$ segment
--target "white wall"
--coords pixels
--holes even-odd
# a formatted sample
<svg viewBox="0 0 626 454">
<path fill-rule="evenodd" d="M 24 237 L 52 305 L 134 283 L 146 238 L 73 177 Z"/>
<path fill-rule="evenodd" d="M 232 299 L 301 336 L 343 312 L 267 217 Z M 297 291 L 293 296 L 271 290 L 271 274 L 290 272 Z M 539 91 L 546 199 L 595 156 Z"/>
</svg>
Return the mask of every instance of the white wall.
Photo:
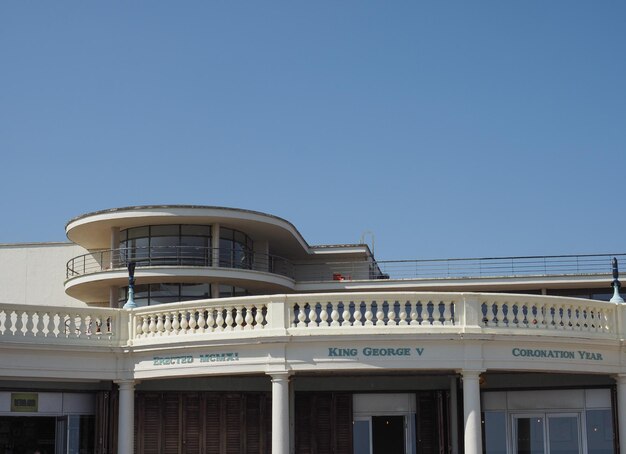
<svg viewBox="0 0 626 454">
<path fill-rule="evenodd" d="M 87 253 L 82 247 L 69 243 L 38 243 L 36 244 L 20 244 L 0 245 L 0 304 L 6 303 L 39 305 L 86 306 L 82 302 L 66 295 L 64 289 L 64 283 L 66 275 L 66 264 L 69 259 Z"/>
</svg>

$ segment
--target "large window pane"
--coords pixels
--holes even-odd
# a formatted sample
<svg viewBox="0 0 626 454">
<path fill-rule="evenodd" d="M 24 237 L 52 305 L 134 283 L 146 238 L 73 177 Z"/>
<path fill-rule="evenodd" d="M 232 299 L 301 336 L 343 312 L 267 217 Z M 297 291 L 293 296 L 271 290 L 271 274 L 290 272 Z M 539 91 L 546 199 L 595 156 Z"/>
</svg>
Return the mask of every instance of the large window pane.
<svg viewBox="0 0 626 454">
<path fill-rule="evenodd" d="M 614 454 L 614 438 L 613 425 L 611 412 L 608 408 L 601 410 L 587 410 L 586 416 L 587 450 L 588 454 Z"/>
<path fill-rule="evenodd" d="M 483 429 L 484 433 L 483 435 L 484 441 L 483 452 L 487 454 L 506 454 L 507 450 L 506 412 L 485 412 L 483 416 Z"/>
<path fill-rule="evenodd" d="M 543 417 L 515 417 L 516 431 L 516 450 L 517 454 L 544 454 L 544 421 Z"/>
<path fill-rule="evenodd" d="M 549 448 L 550 454 L 579 454 L 580 450 L 579 437 L 579 425 L 577 416 L 548 416 L 548 432 Z"/>
</svg>

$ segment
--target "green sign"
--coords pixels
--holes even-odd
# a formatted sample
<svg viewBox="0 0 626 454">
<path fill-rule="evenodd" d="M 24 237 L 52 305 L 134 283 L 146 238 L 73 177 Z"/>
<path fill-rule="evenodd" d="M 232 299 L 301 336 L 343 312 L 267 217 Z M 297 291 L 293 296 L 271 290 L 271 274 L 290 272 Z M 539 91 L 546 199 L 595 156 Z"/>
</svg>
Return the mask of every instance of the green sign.
<svg viewBox="0 0 626 454">
<path fill-rule="evenodd" d="M 406 347 L 393 348 L 385 347 L 363 347 L 360 351 L 356 348 L 332 347 L 328 347 L 328 357 L 357 357 L 360 355 L 367 357 L 383 357 L 392 358 L 417 356 L 421 356 L 424 352 L 424 348 Z"/>
<path fill-rule="evenodd" d="M 164 357 L 157 356 L 153 357 L 153 366 L 176 366 L 195 363 L 197 361 L 201 363 L 228 362 L 235 361 L 239 361 L 239 356 L 238 352 L 223 352 L 218 353 L 200 354 L 197 358 L 191 355 L 169 356 L 162 356 Z"/>
<path fill-rule="evenodd" d="M 535 358 L 571 359 L 594 361 L 603 361 L 604 359 L 601 353 L 581 350 L 574 351 L 562 350 L 540 349 L 518 348 L 517 347 L 512 349 L 512 354 L 514 357 Z"/>
<path fill-rule="evenodd" d="M 38 412 L 38 393 L 11 393 L 11 412 Z"/>
</svg>

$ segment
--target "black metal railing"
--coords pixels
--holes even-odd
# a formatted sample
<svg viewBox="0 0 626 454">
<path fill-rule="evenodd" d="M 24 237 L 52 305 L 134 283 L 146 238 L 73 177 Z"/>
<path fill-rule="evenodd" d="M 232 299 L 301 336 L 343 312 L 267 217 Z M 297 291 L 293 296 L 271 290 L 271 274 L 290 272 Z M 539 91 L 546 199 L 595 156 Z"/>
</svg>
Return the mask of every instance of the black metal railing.
<svg viewBox="0 0 626 454">
<path fill-rule="evenodd" d="M 223 249 L 189 246 L 155 246 L 148 247 L 124 248 L 96 251 L 73 258 L 68 261 L 66 267 L 66 277 L 68 278 L 105 271 L 126 268 L 128 263 L 132 261 L 139 267 L 165 266 L 202 267 L 213 267 L 262 271 L 294 278 L 294 267 L 289 261 L 279 256 L 235 249 Z"/>
</svg>

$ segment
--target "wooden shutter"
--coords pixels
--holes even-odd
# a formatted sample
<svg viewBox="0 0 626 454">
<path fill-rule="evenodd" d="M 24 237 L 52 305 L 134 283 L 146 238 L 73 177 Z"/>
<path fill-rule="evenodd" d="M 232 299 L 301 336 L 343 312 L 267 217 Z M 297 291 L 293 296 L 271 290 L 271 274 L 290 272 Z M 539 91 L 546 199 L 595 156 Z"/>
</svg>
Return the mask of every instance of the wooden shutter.
<svg viewBox="0 0 626 454">
<path fill-rule="evenodd" d="M 344 393 L 330 393 L 296 394 L 296 435 L 296 453 L 301 454 L 352 454 L 352 395 Z"/>
<path fill-rule="evenodd" d="M 179 454 L 181 426 L 181 412 L 180 403 L 181 397 L 179 393 L 164 393 L 162 396 L 162 416 L 161 420 L 162 430 L 162 449 L 160 454 Z"/>
<path fill-rule="evenodd" d="M 333 438 L 334 448 L 333 452 L 336 454 L 352 454 L 353 428 L 353 415 L 352 408 L 353 398 L 351 394 L 345 394 L 335 393 L 333 396 Z"/>
<path fill-rule="evenodd" d="M 205 418 L 204 434 L 205 450 L 205 454 L 221 454 L 220 426 L 221 408 L 219 395 L 215 394 L 205 394 L 204 398 L 205 408 L 204 414 Z"/>
<path fill-rule="evenodd" d="M 226 454 L 240 454 L 241 450 L 242 428 L 242 396 L 239 394 L 228 394 L 223 396 L 222 409 L 222 434 L 224 438 L 224 442 L 225 448 L 222 452 Z"/>
<path fill-rule="evenodd" d="M 182 454 L 197 454 L 201 452 L 200 448 L 201 430 L 201 398 L 199 393 L 185 393 L 182 397 L 182 417 Z"/>
<path fill-rule="evenodd" d="M 161 395 L 157 393 L 147 393 L 140 396 L 139 403 L 137 449 L 140 454 L 161 454 L 161 443 L 162 433 L 161 428 L 162 414 Z"/>
</svg>

